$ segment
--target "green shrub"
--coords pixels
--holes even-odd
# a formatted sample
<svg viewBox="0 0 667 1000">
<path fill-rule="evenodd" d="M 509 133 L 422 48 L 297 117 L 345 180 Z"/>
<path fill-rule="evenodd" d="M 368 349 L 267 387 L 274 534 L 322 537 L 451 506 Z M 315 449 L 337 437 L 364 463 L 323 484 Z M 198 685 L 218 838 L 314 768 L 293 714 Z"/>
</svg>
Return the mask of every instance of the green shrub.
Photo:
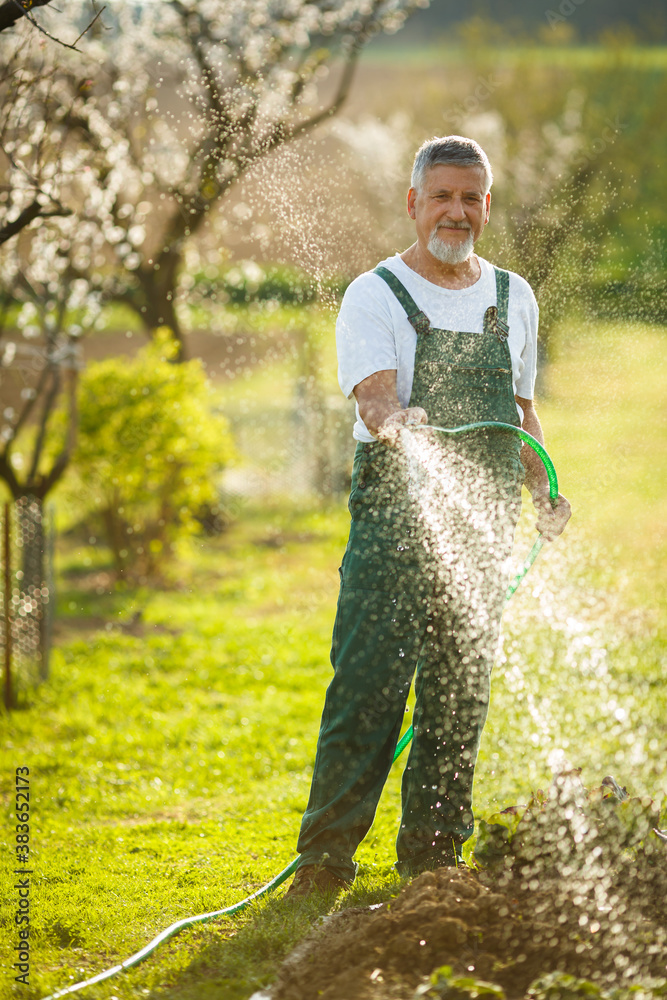
<svg viewBox="0 0 667 1000">
<path fill-rule="evenodd" d="M 253 261 L 244 261 L 222 270 L 211 266 L 194 276 L 194 296 L 203 299 L 211 299 L 234 305 L 247 305 L 252 302 L 274 302 L 286 305 L 302 305 L 317 301 L 324 293 L 340 299 L 349 281 L 342 277 L 320 281 L 298 268 L 287 265 L 270 265 L 262 268 Z"/>
<path fill-rule="evenodd" d="M 172 363 L 176 348 L 165 329 L 133 359 L 118 357 L 91 364 L 81 376 L 79 394 L 79 435 L 69 483 L 87 520 L 96 521 L 96 529 L 110 547 L 118 572 L 135 577 L 150 575 L 174 554 L 177 545 L 199 529 L 197 515 L 217 502 L 216 477 L 235 455 L 227 419 L 212 411 L 210 386 L 199 359 L 179 364 Z"/>
</svg>

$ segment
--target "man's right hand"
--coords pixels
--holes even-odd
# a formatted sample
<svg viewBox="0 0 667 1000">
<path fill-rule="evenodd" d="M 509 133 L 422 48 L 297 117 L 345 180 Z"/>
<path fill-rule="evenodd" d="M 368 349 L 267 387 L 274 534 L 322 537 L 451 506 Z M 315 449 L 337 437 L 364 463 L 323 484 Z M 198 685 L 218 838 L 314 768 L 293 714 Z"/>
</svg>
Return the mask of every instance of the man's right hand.
<svg viewBox="0 0 667 1000">
<path fill-rule="evenodd" d="M 429 422 L 426 412 L 420 407 L 403 408 L 397 396 L 396 377 L 396 370 L 389 369 L 376 372 L 356 385 L 353 390 L 359 409 L 359 414 L 370 434 L 387 445 L 394 446 L 398 444 L 400 432 L 407 424 L 424 424 Z"/>
<path fill-rule="evenodd" d="M 389 446 L 398 446 L 401 432 L 407 425 L 428 424 L 428 417 L 426 411 L 420 407 L 411 407 L 395 411 L 386 418 L 377 431 L 377 436 L 379 441 Z"/>
</svg>

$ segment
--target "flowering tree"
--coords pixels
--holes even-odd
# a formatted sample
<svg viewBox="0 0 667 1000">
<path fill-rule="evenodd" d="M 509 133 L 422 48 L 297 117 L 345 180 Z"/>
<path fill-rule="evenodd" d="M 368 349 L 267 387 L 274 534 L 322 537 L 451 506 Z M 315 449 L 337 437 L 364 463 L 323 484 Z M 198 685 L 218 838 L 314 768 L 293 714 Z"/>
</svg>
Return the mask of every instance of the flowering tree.
<svg viewBox="0 0 667 1000">
<path fill-rule="evenodd" d="M 57 159 L 53 146 L 53 138 L 43 118 L 35 115 L 34 95 L 41 90 L 48 91 L 51 85 L 51 68 L 33 60 L 29 53 L 30 39 L 24 34 L 18 43 L 4 39 L 2 47 L 4 56 L 0 73 L 0 97 L 3 111 L 0 120 L 0 145 L 3 161 L 2 184 L 0 188 L 0 245 L 6 242 L 39 218 L 69 214 L 70 210 L 63 205 L 53 185 Z"/>
<path fill-rule="evenodd" d="M 311 130 L 337 112 L 348 95 L 359 50 L 376 32 L 396 30 L 415 7 L 424 5 L 424 0 L 167 0 L 161 4 L 116 5 L 112 29 L 96 41 L 100 70 L 82 87 L 80 71 L 60 65 L 59 92 L 46 95 L 43 105 L 44 120 L 60 119 L 69 141 L 87 152 L 89 168 L 77 177 L 77 209 L 77 221 L 95 226 L 104 242 L 79 274 L 105 298 L 125 302 L 141 317 L 148 331 L 167 324 L 183 345 L 183 334 L 175 305 L 185 244 L 208 223 L 218 203 L 250 166 L 274 149 Z"/>
<path fill-rule="evenodd" d="M 4 100 L 0 139 L 5 158 L 0 207 L 0 242 L 3 238 L 0 336 L 5 340 L 2 361 L 22 383 L 14 392 L 20 405 L 4 407 L 0 474 L 15 496 L 28 492 L 42 498 L 64 471 L 72 446 L 76 420 L 74 343 L 93 322 L 103 303 L 114 299 L 130 305 L 150 332 L 166 324 L 183 345 L 183 335 L 175 305 L 185 243 L 208 223 L 215 206 L 259 157 L 309 131 L 338 111 L 349 91 L 359 50 L 376 32 L 397 30 L 407 15 L 426 0 L 167 0 L 158 4 L 116 3 L 87 34 L 85 54 L 34 42 L 35 26 L 24 22 L 0 38 L 6 68 L 0 84 Z M 64 381 L 70 383 L 70 432 L 59 455 L 48 455 L 46 428 Z M 57 15 L 58 33 L 89 20 L 90 7 L 82 0 L 54 13 L 46 4 L 39 12 L 44 26 Z M 9 455 L 20 433 L 42 408 L 30 458 Z"/>
<path fill-rule="evenodd" d="M 51 0 L 5 0 L 0 6 L 0 32 L 12 28 L 25 17 L 32 29 L 3 37 L 0 49 L 0 104 L 3 113 L 0 119 L 0 150 L 3 158 L 0 191 L 0 245 L 6 242 L 37 219 L 71 214 L 55 193 L 53 181 L 59 172 L 58 156 L 53 154 L 53 145 L 50 141 L 50 122 L 35 116 L 33 106 L 40 108 L 42 94 L 51 90 L 55 67 L 49 63 L 49 51 L 44 56 L 44 38 L 78 53 L 77 44 L 96 22 L 103 9 L 98 10 L 83 30 L 72 41 L 53 35 L 34 19 L 34 9 L 46 6 Z"/>
<path fill-rule="evenodd" d="M 62 90 L 59 78 L 62 53 L 30 24 L 24 22 L 15 33 L 7 33 L 0 42 L 3 69 L 0 75 L 0 180 L 0 237 L 2 269 L 0 279 L 0 378 L 3 400 L 0 428 L 0 474 L 15 499 L 28 495 L 40 501 L 63 475 L 73 446 L 76 426 L 76 340 L 99 312 L 99 296 L 80 275 L 81 251 L 91 233 L 82 228 L 75 213 L 77 178 L 86 168 L 87 151 L 67 142 L 62 125 L 63 111 L 47 119 L 43 112 L 46 104 L 56 102 Z M 49 423 L 65 389 L 70 422 L 63 447 L 54 455 L 47 446 Z M 31 440 L 21 453 L 11 454 L 18 439 L 29 427 Z M 72 63 L 79 55 L 69 43 L 61 43 L 73 51 Z"/>
</svg>

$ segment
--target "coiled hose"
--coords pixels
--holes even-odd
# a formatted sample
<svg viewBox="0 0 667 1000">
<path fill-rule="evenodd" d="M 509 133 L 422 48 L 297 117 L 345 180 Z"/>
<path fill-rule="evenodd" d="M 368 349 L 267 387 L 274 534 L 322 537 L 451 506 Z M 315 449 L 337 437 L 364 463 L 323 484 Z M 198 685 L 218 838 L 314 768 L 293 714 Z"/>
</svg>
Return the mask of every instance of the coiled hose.
<svg viewBox="0 0 667 1000">
<path fill-rule="evenodd" d="M 267 884 L 237 904 L 219 910 L 182 919 L 169 926 L 142 949 L 121 963 L 87 980 L 66 987 L 42 999 L 55 1000 L 101 982 L 138 965 L 151 955 L 158 947 L 188 927 L 238 913 L 260 898 L 271 893 L 287 880 L 297 868 L 298 856 Z M 443 428 L 431 425 L 410 425 L 410 430 L 432 430 L 452 436 L 483 429 L 504 430 L 510 432 L 527 444 L 536 452 L 544 464 L 549 482 L 549 493 L 552 505 L 556 504 L 558 496 L 558 481 L 554 465 L 544 447 L 531 435 L 519 427 L 501 422 L 485 421 L 452 428 Z M 539 535 L 530 552 L 506 591 L 506 602 L 510 599 L 533 564 L 543 545 L 543 538 Z M 411 741 L 414 727 L 410 726 L 398 743 L 393 758 L 394 763 Z"/>
</svg>

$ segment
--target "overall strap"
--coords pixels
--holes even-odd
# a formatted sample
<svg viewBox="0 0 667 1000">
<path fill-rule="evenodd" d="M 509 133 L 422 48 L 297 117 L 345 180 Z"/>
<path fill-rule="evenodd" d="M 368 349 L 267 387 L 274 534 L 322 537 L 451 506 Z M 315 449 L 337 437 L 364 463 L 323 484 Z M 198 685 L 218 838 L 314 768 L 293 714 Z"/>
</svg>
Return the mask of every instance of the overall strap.
<svg viewBox="0 0 667 1000">
<path fill-rule="evenodd" d="M 494 265 L 495 278 L 496 282 L 497 321 L 498 333 L 501 339 L 506 339 L 509 332 L 508 315 L 509 293 L 509 284 L 510 276 L 508 271 L 499 268 Z"/>
<path fill-rule="evenodd" d="M 428 318 L 419 308 L 411 296 L 397 277 L 387 268 L 378 265 L 373 272 L 385 280 L 406 312 L 409 321 L 418 335 L 430 333 L 430 322 Z"/>
</svg>

